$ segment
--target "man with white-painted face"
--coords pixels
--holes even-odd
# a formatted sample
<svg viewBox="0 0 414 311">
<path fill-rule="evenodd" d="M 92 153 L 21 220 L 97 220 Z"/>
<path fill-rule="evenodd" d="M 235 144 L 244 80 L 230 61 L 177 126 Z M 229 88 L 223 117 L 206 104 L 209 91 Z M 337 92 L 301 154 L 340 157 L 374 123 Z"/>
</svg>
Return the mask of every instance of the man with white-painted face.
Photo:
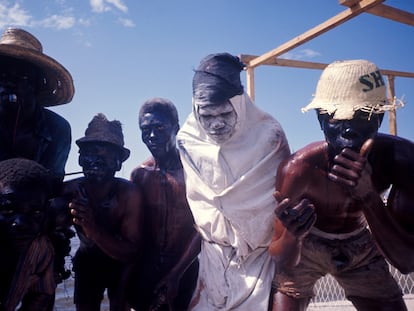
<svg viewBox="0 0 414 311">
<path fill-rule="evenodd" d="M 198 284 L 190 306 L 190 310 L 268 310 L 274 264 L 267 251 L 272 235 L 273 212 L 276 202 L 272 196 L 277 165 L 290 154 L 289 147 L 281 126 L 274 118 L 254 105 L 244 91 L 240 78 L 240 74 L 244 67 L 239 58 L 227 53 L 210 54 L 201 61 L 193 76 L 193 111 L 177 135 L 178 144 L 186 178 L 187 198 L 198 230 L 202 238 Z"/>
<path fill-rule="evenodd" d="M 325 68 L 318 83 L 314 99 L 304 110 L 315 109 L 326 141 L 315 142 L 299 150 L 280 165 L 277 176 L 275 196 L 279 203 L 276 209 L 275 233 L 269 250 L 276 262 L 275 286 L 278 292 L 274 295 L 273 311 L 296 310 L 305 310 L 313 296 L 313 287 L 317 280 L 327 274 L 331 274 L 344 289 L 346 296 L 358 310 L 406 310 L 401 290 L 391 274 L 383 255 L 403 273 L 414 271 L 414 198 L 413 194 L 414 184 L 414 144 L 402 138 L 378 133 L 385 111 L 396 108 L 395 103 L 387 101 L 384 79 L 376 65 L 366 60 L 336 61 Z M 382 193 L 391 187 L 391 193 L 387 201 L 383 200 Z"/>
</svg>

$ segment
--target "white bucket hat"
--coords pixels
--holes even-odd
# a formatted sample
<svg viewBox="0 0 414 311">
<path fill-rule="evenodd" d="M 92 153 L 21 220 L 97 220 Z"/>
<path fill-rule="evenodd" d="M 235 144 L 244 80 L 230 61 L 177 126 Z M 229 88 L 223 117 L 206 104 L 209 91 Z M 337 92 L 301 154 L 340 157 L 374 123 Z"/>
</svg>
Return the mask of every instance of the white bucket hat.
<svg viewBox="0 0 414 311">
<path fill-rule="evenodd" d="M 377 66 L 366 60 L 345 60 L 341 61 L 336 61 L 327 66 L 322 73 L 317 85 L 316 92 L 312 102 L 302 109 L 302 113 L 312 109 L 319 109 L 320 113 L 329 113 L 334 119 L 341 120 L 348 120 L 353 118 L 355 111 L 361 110 L 371 114 L 376 113 L 381 114 L 388 110 L 395 109 L 396 105 L 393 103 L 389 104 L 387 100 L 385 82 Z"/>
</svg>

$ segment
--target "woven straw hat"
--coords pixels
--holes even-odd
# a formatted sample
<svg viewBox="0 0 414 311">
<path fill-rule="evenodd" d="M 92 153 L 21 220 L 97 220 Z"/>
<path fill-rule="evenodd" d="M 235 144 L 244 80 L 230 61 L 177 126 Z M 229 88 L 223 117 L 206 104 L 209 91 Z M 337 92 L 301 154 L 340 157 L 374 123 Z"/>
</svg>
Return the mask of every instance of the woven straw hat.
<svg viewBox="0 0 414 311">
<path fill-rule="evenodd" d="M 24 30 L 16 28 L 7 28 L 0 38 L 0 57 L 5 58 L 12 58 L 25 61 L 32 64 L 41 71 L 42 77 L 46 79 L 46 84 L 40 83 L 41 87 L 38 94 L 39 104 L 43 106 L 54 106 L 68 103 L 72 100 L 74 93 L 74 87 L 71 74 L 59 63 L 52 58 L 44 54 L 42 46 L 38 39 L 28 32 Z"/>
<path fill-rule="evenodd" d="M 122 155 L 122 162 L 128 158 L 130 154 L 130 150 L 124 147 L 124 139 L 122 131 L 122 126 L 120 122 L 116 120 L 108 121 L 105 115 L 101 113 L 99 113 L 92 119 L 87 128 L 85 132 L 85 136 L 75 141 L 80 148 L 83 144 L 88 143 L 99 142 L 108 143 L 116 147 L 121 151 Z"/>
<path fill-rule="evenodd" d="M 333 116 L 334 119 L 342 120 L 347 119 L 352 119 L 355 111 L 361 110 L 370 113 L 383 113 L 388 110 L 395 108 L 395 104 L 388 104 L 384 79 L 376 65 L 366 60 L 345 60 L 333 62 L 325 68 L 318 82 L 315 95 L 311 103 L 302 109 L 303 112 L 313 109 L 319 109 L 321 113 L 327 113 Z"/>
</svg>

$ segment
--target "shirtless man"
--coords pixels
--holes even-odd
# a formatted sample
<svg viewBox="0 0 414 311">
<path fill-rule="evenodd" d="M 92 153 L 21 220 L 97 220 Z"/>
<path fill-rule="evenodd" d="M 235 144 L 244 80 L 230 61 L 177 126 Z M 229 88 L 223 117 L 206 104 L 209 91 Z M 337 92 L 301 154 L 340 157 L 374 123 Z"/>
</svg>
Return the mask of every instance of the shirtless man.
<svg viewBox="0 0 414 311">
<path fill-rule="evenodd" d="M 85 132 L 85 136 L 75 141 L 80 148 L 79 163 L 83 170 L 84 177 L 65 182 L 63 198 L 70 202 L 69 206 L 80 241 L 80 245 L 73 260 L 73 269 L 75 273 L 75 281 L 74 300 L 78 311 L 99 311 L 105 289 L 107 289 L 110 303 L 110 310 L 115 311 L 124 310 L 124 270 L 128 263 L 136 261 L 141 249 L 141 233 L 142 223 L 141 192 L 135 185 L 127 180 L 114 177 L 115 173 L 121 169 L 122 162 L 128 158 L 130 151 L 123 147 L 124 143 L 121 125 L 119 121 L 108 121 L 103 114 L 98 114 L 93 118 Z"/>
<path fill-rule="evenodd" d="M 52 192 L 52 177 L 48 170 L 33 160 L 12 158 L 0 162 L 0 279 L 0 310 L 13 311 L 21 304 L 18 310 L 46 311 L 51 309 L 53 305 L 56 286 L 53 267 L 54 255 L 53 247 L 47 233 L 48 209 L 48 200 Z"/>
<path fill-rule="evenodd" d="M 176 146 L 176 135 L 179 129 L 179 123 L 177 111 L 173 103 L 167 99 L 159 98 L 154 98 L 145 102 L 142 106 L 139 113 L 139 126 L 141 130 L 143 140 L 153 156 L 132 171 L 131 180 L 143 190 L 145 202 L 145 240 L 146 244 L 143 263 L 137 267 L 137 277 L 132 279 L 131 294 L 131 305 L 137 310 L 186 310 L 196 285 L 198 270 L 198 261 L 197 256 L 200 250 L 200 237 L 195 228 L 192 214 L 187 202 L 183 173 L 183 169 Z"/>
<path fill-rule="evenodd" d="M 313 143 L 298 151 L 280 165 L 277 176 L 275 196 L 280 203 L 276 210 L 275 233 L 269 250 L 278 264 L 274 281 L 278 291 L 274 296 L 273 310 L 305 310 L 313 294 L 313 287 L 316 281 L 327 273 L 331 274 L 345 290 L 346 296 L 358 310 L 406 310 L 400 288 L 389 272 L 388 266 L 381 252 L 403 272 L 413 271 L 414 259 L 414 244 L 413 231 L 409 232 L 397 222 L 393 214 L 411 216 L 406 220 L 413 229 L 414 221 L 412 216 L 414 179 L 414 144 L 408 140 L 378 133 L 385 111 L 396 106 L 387 103 L 385 85 L 379 70 L 373 63 L 364 60 L 336 61 L 325 69 L 319 81 L 314 100 L 303 110 L 316 109 L 320 125 L 326 141 Z M 384 203 L 381 194 L 391 186 L 397 194 Z M 391 202 L 398 202 L 398 198 L 406 204 L 395 207 Z"/>
</svg>

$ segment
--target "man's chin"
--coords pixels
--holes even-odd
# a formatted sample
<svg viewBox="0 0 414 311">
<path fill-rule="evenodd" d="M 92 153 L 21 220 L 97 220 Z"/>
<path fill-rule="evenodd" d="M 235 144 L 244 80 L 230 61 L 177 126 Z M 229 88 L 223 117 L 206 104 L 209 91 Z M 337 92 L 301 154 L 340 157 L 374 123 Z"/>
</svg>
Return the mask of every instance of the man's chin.
<svg viewBox="0 0 414 311">
<path fill-rule="evenodd" d="M 214 141 L 219 144 L 223 143 L 230 139 L 232 135 L 230 134 L 232 133 L 227 133 L 223 134 L 209 134 L 209 137 Z"/>
<path fill-rule="evenodd" d="M 90 182 L 97 183 L 101 183 L 107 180 L 108 178 L 105 176 L 99 173 L 93 172 L 85 172 L 84 174 L 86 179 Z"/>
</svg>

